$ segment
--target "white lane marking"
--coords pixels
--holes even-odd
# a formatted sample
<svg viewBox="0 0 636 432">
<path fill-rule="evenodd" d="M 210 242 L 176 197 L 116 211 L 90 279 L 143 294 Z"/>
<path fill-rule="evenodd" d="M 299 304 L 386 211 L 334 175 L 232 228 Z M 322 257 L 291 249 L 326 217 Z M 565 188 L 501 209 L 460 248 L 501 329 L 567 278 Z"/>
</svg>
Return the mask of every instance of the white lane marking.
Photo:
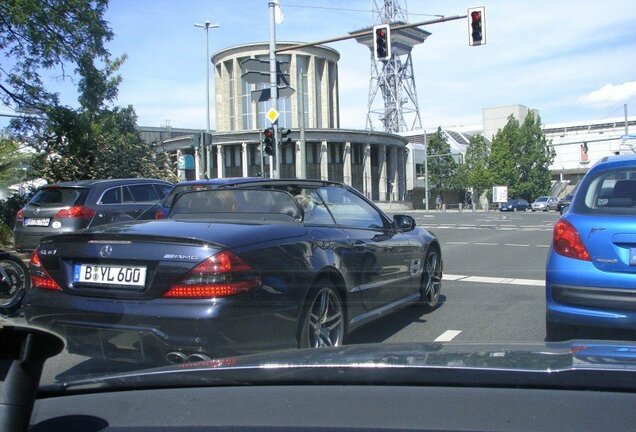
<svg viewBox="0 0 636 432">
<path fill-rule="evenodd" d="M 444 243 L 449 244 L 454 244 L 463 245 L 467 245 L 470 243 L 466 242 L 458 242 L 448 241 Z"/>
<path fill-rule="evenodd" d="M 448 342 L 452 341 L 455 337 L 461 333 L 463 331 L 457 330 L 447 330 L 439 336 L 433 341 L 438 342 Z"/>
<path fill-rule="evenodd" d="M 544 248 L 548 248 L 551 246 L 549 245 L 536 245 L 536 247 Z"/>
<path fill-rule="evenodd" d="M 443 276 L 443 280 L 451 281 L 455 281 L 463 279 L 469 277 L 466 275 L 458 275 L 448 274 L 444 274 Z"/>
<path fill-rule="evenodd" d="M 496 243 L 480 242 L 476 242 L 473 244 L 477 245 L 492 246 L 498 246 L 500 245 Z"/>
<path fill-rule="evenodd" d="M 491 277 L 479 276 L 471 276 L 448 274 L 444 274 L 442 281 L 456 281 L 478 283 L 500 284 L 509 285 L 538 286 L 545 286 L 545 280 L 514 278 Z"/>
<path fill-rule="evenodd" d="M 528 247 L 531 245 L 527 244 L 504 244 L 505 246 L 522 247 Z"/>
</svg>

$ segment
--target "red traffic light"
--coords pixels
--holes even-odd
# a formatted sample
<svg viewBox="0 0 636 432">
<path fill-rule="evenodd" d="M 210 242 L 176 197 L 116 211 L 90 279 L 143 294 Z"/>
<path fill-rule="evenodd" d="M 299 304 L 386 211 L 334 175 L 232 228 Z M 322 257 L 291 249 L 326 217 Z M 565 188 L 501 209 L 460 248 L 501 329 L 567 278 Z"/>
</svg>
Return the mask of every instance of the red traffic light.
<svg viewBox="0 0 636 432">
<path fill-rule="evenodd" d="M 263 131 L 264 135 L 267 138 L 272 138 L 274 133 L 273 130 L 274 129 L 269 128 Z"/>
<path fill-rule="evenodd" d="M 468 27 L 469 45 L 472 46 L 486 45 L 485 11 L 485 7 L 483 7 L 470 8 L 467 13 L 468 19 Z"/>
<path fill-rule="evenodd" d="M 384 29 L 379 29 L 376 31 L 376 35 L 380 37 L 386 36 L 384 35 L 386 34 L 384 30 Z"/>
</svg>

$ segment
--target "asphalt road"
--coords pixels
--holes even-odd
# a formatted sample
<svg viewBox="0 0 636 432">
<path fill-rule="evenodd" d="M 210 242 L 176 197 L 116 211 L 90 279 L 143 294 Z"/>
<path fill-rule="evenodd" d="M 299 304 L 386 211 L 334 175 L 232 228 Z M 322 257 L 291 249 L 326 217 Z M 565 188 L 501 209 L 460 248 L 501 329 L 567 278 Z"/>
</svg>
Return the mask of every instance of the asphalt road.
<svg viewBox="0 0 636 432">
<path fill-rule="evenodd" d="M 544 287 L 545 265 L 552 234 L 552 227 L 559 216 L 556 212 L 544 213 L 430 213 L 409 212 L 416 220 L 418 225 L 428 229 L 437 235 L 441 243 L 444 266 L 444 275 L 439 307 L 426 314 L 416 307 L 410 307 L 388 317 L 372 323 L 349 335 L 346 344 L 370 343 L 443 341 L 448 343 L 531 342 L 543 342 L 545 335 L 544 315 L 545 311 Z M 92 374 L 105 371 L 116 372 L 135 368 L 124 364 L 115 366 L 109 363 L 65 353 L 48 360 L 44 368 L 42 384 L 64 381 L 66 377 Z"/>
</svg>

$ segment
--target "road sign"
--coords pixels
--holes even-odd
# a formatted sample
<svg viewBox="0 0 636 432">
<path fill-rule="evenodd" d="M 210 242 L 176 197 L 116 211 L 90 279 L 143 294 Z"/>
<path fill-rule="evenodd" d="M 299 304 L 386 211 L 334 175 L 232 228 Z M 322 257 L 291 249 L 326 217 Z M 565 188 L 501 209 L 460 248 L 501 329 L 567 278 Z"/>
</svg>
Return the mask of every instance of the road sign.
<svg viewBox="0 0 636 432">
<path fill-rule="evenodd" d="M 493 186 L 493 195 L 492 193 L 494 203 L 504 203 L 508 201 L 508 187 L 506 186 Z"/>
<path fill-rule="evenodd" d="M 240 62 L 241 69 L 244 73 L 249 72 L 258 72 L 265 73 L 269 74 L 270 70 L 270 64 L 269 60 L 254 59 L 250 58 L 251 59 L 246 59 Z M 289 75 L 290 73 L 290 63 L 286 61 L 277 61 L 277 73 Z"/>
<path fill-rule="evenodd" d="M 266 89 L 255 90 L 251 92 L 251 100 L 254 102 L 263 102 L 267 101 L 271 99 L 271 93 L 270 88 L 264 88 Z M 283 98 L 290 97 L 295 91 L 294 89 L 288 86 L 278 86 L 278 98 Z"/>
<path fill-rule="evenodd" d="M 188 154 L 189 155 L 180 155 L 178 158 L 177 165 L 177 169 L 179 170 L 183 170 L 194 169 L 195 165 L 194 157 L 193 156 Z"/>
<path fill-rule="evenodd" d="M 269 83 L 270 81 L 270 76 L 269 72 L 249 71 L 242 74 L 241 77 L 245 82 L 252 84 Z M 290 74 L 279 73 L 277 76 L 277 85 L 284 85 L 289 84 L 290 80 Z"/>
<path fill-rule="evenodd" d="M 279 112 L 276 109 L 272 108 L 267 112 L 266 117 L 272 124 L 275 123 L 279 116 Z"/>
</svg>

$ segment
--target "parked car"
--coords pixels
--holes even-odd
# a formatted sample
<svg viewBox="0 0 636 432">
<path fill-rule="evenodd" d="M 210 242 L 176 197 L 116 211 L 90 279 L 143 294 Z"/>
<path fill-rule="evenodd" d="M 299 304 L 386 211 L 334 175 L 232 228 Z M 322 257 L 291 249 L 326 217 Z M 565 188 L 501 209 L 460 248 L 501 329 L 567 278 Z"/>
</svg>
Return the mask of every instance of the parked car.
<svg viewBox="0 0 636 432">
<path fill-rule="evenodd" d="M 438 238 L 422 228 L 416 227 L 414 218 L 403 214 L 389 218 L 357 191 L 340 183 L 304 180 L 292 181 L 263 179 L 214 189 L 194 189 L 177 195 L 166 219 L 117 224 L 46 238 L 31 257 L 32 288 L 25 303 L 25 317 L 34 325 L 51 328 L 67 337 L 68 351 L 84 355 L 132 361 L 178 363 L 278 348 L 340 346 L 348 331 L 414 302 L 429 310 L 437 305 L 441 289 L 442 259 Z"/>
<path fill-rule="evenodd" d="M 39 189 L 26 206 L 17 212 L 14 230 L 14 241 L 16 250 L 26 252 L 34 251 L 42 237 L 47 235 L 77 231 L 86 228 L 124 220 L 132 220 L 166 196 L 173 186 L 171 182 L 154 179 L 109 179 L 107 180 L 87 180 L 72 182 L 64 182 L 45 186 Z"/>
<path fill-rule="evenodd" d="M 526 200 L 522 199 L 512 199 L 501 205 L 500 211 L 511 211 L 515 212 L 520 211 L 526 211 L 532 208 Z"/>
<path fill-rule="evenodd" d="M 553 239 L 547 262 L 546 279 L 546 323 L 548 340 L 557 340 L 579 336 L 589 336 L 592 331 L 603 330 L 592 335 L 604 338 L 612 337 L 611 329 L 620 329 L 631 332 L 632 337 L 636 328 L 636 223 L 636 155 L 605 157 L 588 172 L 582 181 L 568 211 L 560 217 L 554 228 Z"/>
<path fill-rule="evenodd" d="M 547 211 L 551 209 L 555 210 L 559 200 L 555 197 L 543 196 L 539 196 L 532 204 L 532 211 Z"/>
<path fill-rule="evenodd" d="M 566 195 L 564 198 L 560 199 L 557 205 L 557 211 L 558 211 L 562 214 L 565 207 L 569 206 L 574 195 L 573 193 Z"/>
</svg>

